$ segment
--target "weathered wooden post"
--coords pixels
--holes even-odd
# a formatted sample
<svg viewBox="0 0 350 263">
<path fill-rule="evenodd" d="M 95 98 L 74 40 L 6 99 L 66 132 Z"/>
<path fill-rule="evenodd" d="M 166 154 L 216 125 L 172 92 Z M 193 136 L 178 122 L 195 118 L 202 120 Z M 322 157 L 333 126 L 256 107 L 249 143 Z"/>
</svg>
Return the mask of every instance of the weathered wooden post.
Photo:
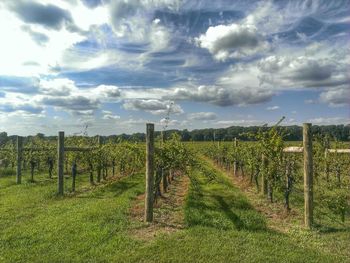
<svg viewBox="0 0 350 263">
<path fill-rule="evenodd" d="M 234 147 L 235 157 L 233 165 L 233 176 L 237 176 L 237 162 L 236 157 L 237 159 L 237 139 L 235 136 L 234 141 Z"/>
<path fill-rule="evenodd" d="M 58 153 L 58 195 L 63 195 L 64 193 L 64 132 L 62 131 L 60 131 L 58 135 L 58 149 L 57 147 Z"/>
<path fill-rule="evenodd" d="M 161 169 L 161 178 L 163 193 L 165 193 L 167 192 L 168 184 L 167 178 L 166 176 L 166 172 L 164 168 L 164 164 L 162 164 Z M 161 137 L 160 146 L 163 152 L 165 133 L 165 129 L 161 131 Z"/>
<path fill-rule="evenodd" d="M 329 179 L 329 169 L 328 154 L 328 149 L 327 147 L 324 154 L 325 164 L 324 172 L 326 176 L 326 180 L 328 183 Z"/>
<path fill-rule="evenodd" d="M 102 160 L 101 162 L 101 154 L 100 152 L 98 159 L 99 157 L 98 161 L 97 174 L 97 182 L 100 182 L 101 180 L 102 162 L 101 164 Z M 101 136 L 99 136 L 97 137 L 99 150 L 99 152 L 102 144 L 102 140 Z"/>
<path fill-rule="evenodd" d="M 75 159 L 72 165 L 72 192 L 75 192 L 76 180 L 77 170 L 77 166 L 76 161 Z"/>
<path fill-rule="evenodd" d="M 16 182 L 17 184 L 21 184 L 21 180 L 22 172 L 21 170 L 22 166 L 22 161 L 23 151 L 22 153 L 23 147 L 23 138 L 21 136 L 17 136 L 17 146 L 16 144 L 17 150 L 17 155 L 16 159 L 17 163 L 16 176 Z"/>
<path fill-rule="evenodd" d="M 152 222 L 153 220 L 153 196 L 154 174 L 154 124 L 150 123 L 147 123 L 146 126 L 146 184 L 145 205 L 145 221 L 148 222 Z"/>
<path fill-rule="evenodd" d="M 327 136 L 325 139 L 325 151 L 324 155 L 325 165 L 324 172 L 326 176 L 326 180 L 328 183 L 329 179 L 329 162 L 328 157 L 329 159 L 328 152 L 328 151 L 330 147 L 329 139 Z"/>
<path fill-rule="evenodd" d="M 166 193 L 168 189 L 167 173 L 167 172 L 163 167 L 162 169 L 162 185 L 163 193 Z"/>
<path fill-rule="evenodd" d="M 263 154 L 262 155 L 262 163 L 261 180 L 261 190 L 263 194 L 263 195 L 267 195 L 268 191 L 268 185 L 267 181 L 266 174 L 267 169 L 268 161 L 267 157 Z"/>
<path fill-rule="evenodd" d="M 303 143 L 304 165 L 304 206 L 305 226 L 310 229 L 313 223 L 313 165 L 312 146 L 312 142 L 311 123 L 303 123 Z"/>
<path fill-rule="evenodd" d="M 284 206 L 287 213 L 291 212 L 290 211 L 290 209 L 289 198 L 292 187 L 292 176 L 291 178 L 292 170 L 292 165 L 289 161 L 286 166 L 286 181 L 285 198 L 285 202 Z"/>
</svg>

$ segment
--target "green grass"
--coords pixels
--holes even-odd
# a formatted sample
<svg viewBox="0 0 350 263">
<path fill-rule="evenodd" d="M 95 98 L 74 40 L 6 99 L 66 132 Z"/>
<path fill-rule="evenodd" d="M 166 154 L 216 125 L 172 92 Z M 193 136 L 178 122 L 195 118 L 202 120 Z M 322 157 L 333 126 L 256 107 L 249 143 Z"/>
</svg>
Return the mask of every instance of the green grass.
<svg viewBox="0 0 350 263">
<path fill-rule="evenodd" d="M 134 246 L 137 242 L 128 237 L 126 233 L 129 223 L 126 215 L 131 199 L 143 191 L 143 182 L 141 174 L 133 177 L 126 178 L 118 182 L 103 185 L 91 191 L 83 192 L 73 197 L 59 198 L 55 196 L 56 186 L 55 180 L 45 180 L 41 177 L 37 178 L 41 182 L 33 183 L 27 183 L 4 188 L 0 190 L 0 262 L 50 262 L 107 261 L 112 257 L 118 257 L 117 251 L 127 251 L 129 246 Z M 84 184 L 86 180 L 80 179 L 78 183 Z M 11 178 L 3 178 L 0 183 Z"/>
<path fill-rule="evenodd" d="M 283 234 L 267 229 L 265 218 L 253 208 L 245 196 L 236 188 L 232 186 L 228 179 L 209 164 L 203 163 L 201 167 L 191 172 L 191 185 L 184 205 L 185 229 L 168 234 L 163 234 L 149 241 L 140 240 L 129 234 L 133 228 L 140 227 L 140 223 L 131 221 L 128 212 L 134 198 L 144 191 L 144 174 L 139 174 L 113 182 L 104 183 L 97 187 L 89 188 L 87 176 L 78 177 L 78 191 L 75 195 L 59 198 L 55 196 L 56 183 L 54 179 L 45 179 L 46 175 L 36 176 L 36 183 L 27 183 L 25 177 L 23 185 L 14 185 L 14 177 L 0 177 L 0 262 L 350 262 L 345 251 L 349 246 L 350 237 L 348 232 L 337 233 L 337 248 L 333 247 L 331 241 L 335 233 L 323 234 L 296 229 L 289 234 Z M 70 183 L 68 178 L 66 185 Z"/>
</svg>

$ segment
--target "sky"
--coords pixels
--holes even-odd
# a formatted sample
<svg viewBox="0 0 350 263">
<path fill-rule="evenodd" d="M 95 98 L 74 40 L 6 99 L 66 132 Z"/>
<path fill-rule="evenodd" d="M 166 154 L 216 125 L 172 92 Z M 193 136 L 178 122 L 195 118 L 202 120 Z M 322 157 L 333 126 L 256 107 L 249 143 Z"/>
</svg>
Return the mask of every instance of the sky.
<svg viewBox="0 0 350 263">
<path fill-rule="evenodd" d="M 350 124 L 350 1 L 336 0 L 277 0 L 273 1 L 193 0 L 0 0 L 0 131 L 21 135 L 41 133 L 53 135 L 62 130 L 69 134 L 78 134 L 86 128 L 89 135 L 99 134 L 104 135 L 139 132 L 145 132 L 145 122 L 154 122 L 158 130 L 165 128 L 189 129 L 228 127 L 234 125 L 246 126 L 276 123 L 284 115 L 284 125 L 301 125 L 304 121 L 316 124 Z"/>
</svg>

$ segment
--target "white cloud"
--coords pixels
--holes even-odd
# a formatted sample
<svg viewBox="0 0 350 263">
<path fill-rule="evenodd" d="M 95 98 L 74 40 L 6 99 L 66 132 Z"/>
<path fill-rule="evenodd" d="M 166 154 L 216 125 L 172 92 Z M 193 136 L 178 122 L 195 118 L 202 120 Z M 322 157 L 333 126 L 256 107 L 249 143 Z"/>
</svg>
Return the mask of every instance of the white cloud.
<svg viewBox="0 0 350 263">
<path fill-rule="evenodd" d="M 110 111 L 106 111 L 104 110 L 102 111 L 103 117 L 103 119 L 106 120 L 116 120 L 120 119 L 120 116 L 114 114 Z"/>
<path fill-rule="evenodd" d="M 306 88 L 311 87 L 318 88 L 322 87 L 343 85 L 349 81 L 349 78 L 346 74 L 346 65 L 339 63 L 327 58 L 321 58 L 317 59 L 305 56 L 293 57 L 286 57 L 270 56 L 260 61 L 258 65 L 259 68 L 262 72 L 261 78 L 264 83 L 266 83 L 277 86 L 286 87 L 299 87 Z"/>
<path fill-rule="evenodd" d="M 93 9 L 86 7 L 81 1 L 77 1 L 77 5 L 70 6 L 69 9 L 76 25 L 82 29 L 85 30 L 89 30 L 91 26 L 96 25 L 101 25 L 109 22 L 110 17 L 109 16 L 109 11 L 107 7 L 105 6 L 99 6 Z"/>
<path fill-rule="evenodd" d="M 111 85 L 99 85 L 98 87 L 88 90 L 92 92 L 96 95 L 97 98 L 111 100 L 118 98 L 121 96 L 121 92 L 119 88 L 119 87 Z"/>
<path fill-rule="evenodd" d="M 14 111 L 16 110 L 29 111 L 34 114 L 40 114 L 40 112 L 36 112 L 35 109 L 44 109 L 47 107 L 53 107 L 58 111 L 68 112 L 75 115 L 90 116 L 94 114 L 96 110 L 100 109 L 106 102 L 120 102 L 121 92 L 119 87 L 108 85 L 101 85 L 96 87 L 86 88 L 81 88 L 77 87 L 74 81 L 66 78 L 56 78 L 58 79 L 42 80 L 36 84 L 37 88 L 32 92 L 25 94 L 15 90 L 14 91 L 10 90 L 5 92 L 5 96 L 0 97 L 0 111 Z"/>
<path fill-rule="evenodd" d="M 171 37 L 170 29 L 162 26 L 159 19 L 152 20 L 152 13 L 158 8 L 177 8 L 175 2 L 167 1 L 130 0 L 128 1 L 120 0 L 122 1 L 111 1 L 109 6 L 110 14 L 110 22 L 117 37 L 139 44 L 150 44 L 150 51 L 157 51 L 165 49 L 170 46 L 169 42 Z"/>
<path fill-rule="evenodd" d="M 233 24 L 229 25 L 220 25 L 212 27 L 209 27 L 205 34 L 200 35 L 199 37 L 195 39 L 198 45 L 203 48 L 208 49 L 211 54 L 215 57 L 215 59 L 224 61 L 230 58 L 238 58 L 253 55 L 260 52 L 266 51 L 269 47 L 268 43 L 264 40 L 262 35 L 259 34 L 257 29 L 254 25 L 248 24 Z"/>
<path fill-rule="evenodd" d="M 20 20 L 11 12 L 2 6 L 0 9 L 0 35 L 2 36 L 0 52 L 0 75 L 33 76 L 37 76 L 40 74 L 50 74 L 50 65 L 55 65 L 60 62 L 63 51 L 69 48 L 74 44 L 85 39 L 85 37 L 76 32 L 69 32 L 66 28 L 62 28 L 59 30 L 50 30 L 34 24 L 30 27 L 32 31 L 46 36 L 47 40 L 44 45 L 38 44 L 35 39 L 33 41 L 32 36 L 22 31 L 22 27 L 26 24 Z M 27 61 L 33 61 L 37 64 L 30 65 L 23 63 Z"/>
<path fill-rule="evenodd" d="M 326 103 L 332 106 L 341 106 L 350 105 L 350 87 L 348 86 L 344 86 L 339 88 L 327 90 L 321 93 L 320 96 L 320 101 L 324 103 Z"/>
<path fill-rule="evenodd" d="M 178 120 L 171 120 L 174 125 L 190 125 L 189 119 L 193 120 L 193 128 L 206 123 L 213 124 L 218 120 L 209 111 L 221 110 L 217 106 L 245 106 L 268 102 L 275 94 L 290 90 L 310 90 L 320 97 L 306 102 L 327 104 L 333 107 L 349 105 L 350 78 L 348 69 L 350 56 L 345 30 L 337 34 L 330 32 L 335 23 L 343 23 L 350 19 L 344 15 L 344 3 L 317 1 L 289 1 L 285 3 L 272 1 L 232 3 L 227 7 L 227 1 L 197 1 L 193 2 L 166 0 L 135 0 L 105 1 L 100 5 L 93 8 L 85 6 L 80 0 L 54 0 L 17 1 L 5 0 L 0 2 L 0 32 L 2 36 L 0 54 L 0 75 L 5 81 L 0 80 L 0 119 L 4 120 L 11 116 L 16 117 L 16 121 L 38 129 L 34 121 L 53 113 L 60 118 L 54 121 L 57 127 L 68 119 L 75 125 L 89 121 L 103 127 L 120 118 L 119 124 L 123 124 L 123 119 L 111 111 L 103 111 L 106 103 L 112 104 L 123 103 L 126 109 L 147 112 L 158 116 L 140 113 L 151 118 L 131 119 L 129 126 L 154 120 L 166 116 L 171 101 L 201 102 L 201 106 L 208 106 L 207 112 L 179 115 L 184 112 L 180 105 L 173 103 L 170 114 L 179 114 Z M 120 82 L 116 75 L 109 79 L 109 75 L 133 72 L 131 81 L 144 79 L 146 88 L 133 86 L 91 85 L 88 79 L 76 83 L 62 75 L 80 79 L 80 73 L 87 74 L 90 70 L 99 77 L 92 82 L 104 81 L 103 74 L 107 71 L 106 83 Z M 240 20 L 224 18 L 231 12 L 218 13 L 223 10 L 241 12 L 248 16 Z M 213 16 L 220 16 L 219 20 L 202 22 L 202 10 L 213 11 Z M 34 8 L 35 14 L 44 10 L 58 12 L 59 16 L 41 17 L 28 12 Z M 21 76 L 30 76 L 23 87 L 20 81 L 13 86 L 5 84 Z M 187 45 L 192 40 L 195 32 L 197 46 L 209 50 L 209 55 L 195 47 Z M 31 9 L 21 8 L 14 11 L 6 3 L 30 5 Z M 314 25 L 321 25 L 322 30 L 308 34 Z M 186 16 L 195 13 L 199 21 L 191 28 L 193 16 Z M 217 125 L 231 124 L 231 120 L 219 120 Z M 235 118 L 244 124 L 255 120 L 244 121 L 245 116 Z M 314 107 L 305 105 L 309 116 Z M 173 21 L 173 16 L 183 18 L 179 23 Z M 210 64 L 210 53 L 218 61 Z M 11 126 L 23 130 L 20 125 L 12 122 Z M 0 126 L 8 127 L 8 120 Z M 332 117 L 327 122 L 338 121 Z M 344 109 L 331 109 L 338 112 Z M 231 58 L 233 63 L 226 62 Z"/>
<path fill-rule="evenodd" d="M 271 106 L 266 108 L 266 110 L 273 111 L 278 110 L 280 107 L 276 105 L 277 106 Z"/>
<path fill-rule="evenodd" d="M 75 85 L 75 84 L 72 80 L 66 79 L 54 79 L 50 80 L 41 80 L 39 84 L 39 91 L 44 94 L 46 95 L 57 96 L 68 96 L 72 93 L 74 92 L 78 92 L 79 90 Z"/>
<path fill-rule="evenodd" d="M 41 80 L 39 87 L 39 92 L 43 94 L 55 97 L 60 96 L 68 96 L 68 95 L 85 97 L 97 100 L 106 101 L 114 101 L 118 99 L 121 95 L 121 91 L 119 87 L 111 85 L 100 85 L 96 87 L 88 88 L 78 88 L 75 83 L 75 82 L 71 80 L 66 78 L 62 79 L 58 77 L 57 79 L 47 80 Z"/>
</svg>

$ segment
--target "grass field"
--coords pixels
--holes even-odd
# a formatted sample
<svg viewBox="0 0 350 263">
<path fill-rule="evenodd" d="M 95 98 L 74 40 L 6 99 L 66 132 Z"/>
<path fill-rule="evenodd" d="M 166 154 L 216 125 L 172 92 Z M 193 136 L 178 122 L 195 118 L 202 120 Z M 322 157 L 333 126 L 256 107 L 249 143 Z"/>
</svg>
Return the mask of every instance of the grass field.
<svg viewBox="0 0 350 263">
<path fill-rule="evenodd" d="M 306 231 L 297 225 L 285 233 L 273 230 L 268 226 L 266 217 L 256 210 L 246 195 L 233 185 L 225 174 L 203 160 L 200 167 L 191 171 L 191 182 L 183 204 L 180 208 L 184 217 L 183 227 L 170 232 L 160 232 L 146 238 L 140 238 L 134 234 L 136 229 L 151 227 L 130 216 L 130 210 L 136 202 L 137 197 L 144 192 L 144 173 L 105 182 L 95 187 L 89 187 L 87 176 L 78 176 L 78 192 L 62 198 L 55 197 L 56 179 L 46 179 L 46 175 L 36 176 L 36 183 L 25 182 L 21 185 L 14 185 L 14 177 L 0 177 L 0 262 L 350 262 L 350 231 L 345 229 L 341 231 L 323 233 Z M 70 179 L 66 179 L 66 186 L 70 183 Z"/>
</svg>

